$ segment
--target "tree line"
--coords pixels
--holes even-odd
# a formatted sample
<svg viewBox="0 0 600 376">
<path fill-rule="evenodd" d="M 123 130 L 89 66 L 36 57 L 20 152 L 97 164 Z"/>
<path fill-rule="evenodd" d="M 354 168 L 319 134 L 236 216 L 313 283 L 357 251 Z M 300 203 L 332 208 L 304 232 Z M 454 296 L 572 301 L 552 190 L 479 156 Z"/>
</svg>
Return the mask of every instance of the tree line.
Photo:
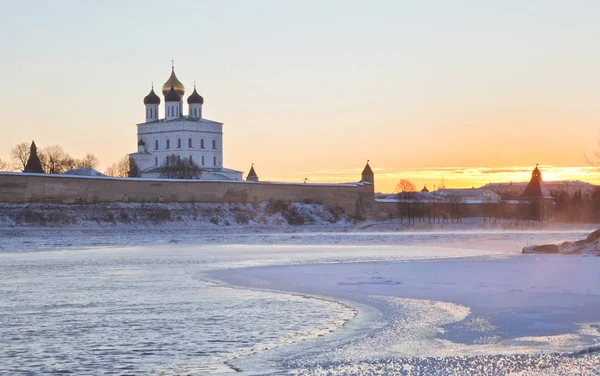
<svg viewBox="0 0 600 376">
<path fill-rule="evenodd" d="M 92 153 L 88 153 L 81 158 L 74 158 L 59 145 L 53 145 L 38 149 L 37 152 L 39 158 L 44 172 L 48 174 L 60 174 L 73 169 L 97 169 L 99 165 L 99 159 Z M 7 161 L 0 159 L 0 171 L 18 171 L 23 172 L 30 156 L 31 149 L 29 142 L 23 142 L 16 145 L 11 149 L 9 155 L 11 160 Z M 117 161 L 108 166 L 105 172 L 107 176 L 126 177 L 129 175 L 130 165 L 129 157 L 126 155 Z"/>
<path fill-rule="evenodd" d="M 69 170 L 78 168 L 89 169 L 97 168 L 99 162 L 97 158 L 94 154 L 89 153 L 80 159 L 71 157 L 60 145 L 53 145 L 39 149 L 37 153 L 45 173 L 52 174 L 56 174 L 63 173 Z M 10 169 L 17 171 L 23 171 L 30 156 L 30 145 L 26 142 L 22 142 L 13 147 L 10 152 L 11 163 L 3 163 Z"/>
<path fill-rule="evenodd" d="M 37 153 L 45 173 L 50 174 L 60 174 L 68 171 L 71 169 L 98 169 L 99 161 L 95 154 L 89 153 L 82 158 L 74 158 L 59 145 L 54 145 L 38 149 Z M 199 179 L 202 174 L 202 168 L 190 159 L 182 158 L 176 155 L 169 155 L 159 168 L 159 173 L 160 177 L 170 179 Z M 31 149 L 30 144 L 26 142 L 22 142 L 13 147 L 10 152 L 10 161 L 5 161 L 0 158 L 0 171 L 19 171 L 23 172 L 30 156 Z M 125 155 L 117 161 L 109 165 L 104 172 L 105 175 L 115 177 L 140 177 L 140 172 L 138 166 L 128 155 Z"/>
</svg>

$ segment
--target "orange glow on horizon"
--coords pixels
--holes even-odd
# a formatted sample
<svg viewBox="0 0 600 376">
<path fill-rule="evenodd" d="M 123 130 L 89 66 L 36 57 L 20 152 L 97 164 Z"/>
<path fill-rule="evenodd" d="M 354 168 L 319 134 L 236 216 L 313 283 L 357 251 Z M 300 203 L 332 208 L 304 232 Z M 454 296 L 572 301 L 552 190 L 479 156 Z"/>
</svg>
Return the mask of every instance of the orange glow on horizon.
<svg viewBox="0 0 600 376">
<path fill-rule="evenodd" d="M 447 188 L 462 188 L 479 187 L 489 183 L 525 182 L 530 181 L 532 169 L 536 166 L 513 166 L 492 168 L 488 167 L 473 168 L 469 167 L 450 167 L 409 169 L 392 171 L 383 167 L 372 166 L 375 174 L 375 190 L 378 192 L 391 193 L 400 179 L 407 179 L 414 183 L 418 190 L 422 189 L 425 184 L 430 190 L 437 189 L 443 181 Z M 309 183 L 336 183 L 357 182 L 363 167 L 354 169 L 337 169 L 309 172 L 309 171 L 292 174 L 298 177 L 282 176 L 265 176 L 260 179 L 266 181 L 303 182 L 306 176 Z M 539 165 L 544 181 L 581 181 L 596 184 L 600 184 L 600 172 L 597 167 L 587 166 L 574 166 L 570 167 L 543 165 Z"/>
</svg>

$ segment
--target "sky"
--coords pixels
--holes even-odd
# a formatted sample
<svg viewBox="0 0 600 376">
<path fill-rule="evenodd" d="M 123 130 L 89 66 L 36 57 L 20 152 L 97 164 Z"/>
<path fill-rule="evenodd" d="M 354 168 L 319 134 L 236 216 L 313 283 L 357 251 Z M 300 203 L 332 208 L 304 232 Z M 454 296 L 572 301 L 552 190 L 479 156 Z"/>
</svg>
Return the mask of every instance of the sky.
<svg viewBox="0 0 600 376">
<path fill-rule="evenodd" d="M 137 151 L 136 124 L 144 121 L 145 111 L 142 100 L 154 82 L 159 89 L 169 76 L 172 58 L 176 73 L 190 94 L 195 80 L 199 92 L 204 98 L 203 117 L 224 123 L 224 166 L 247 172 L 252 162 L 261 180 L 282 181 L 337 182 L 357 181 L 368 159 L 376 174 L 376 191 L 391 192 L 399 179 L 410 179 L 417 187 L 439 185 L 443 178 L 446 187 L 471 187 L 491 182 L 527 180 L 538 162 L 546 179 L 577 179 L 600 183 L 600 173 L 585 160 L 600 149 L 600 30 L 598 1 L 398 1 L 231 1 L 51 1 L 0 1 L 0 81 L 5 85 L 0 94 L 0 159 L 7 160 L 14 144 L 34 139 L 39 147 L 59 144 L 75 158 L 91 152 L 99 158 L 101 171 L 125 154 Z"/>
</svg>

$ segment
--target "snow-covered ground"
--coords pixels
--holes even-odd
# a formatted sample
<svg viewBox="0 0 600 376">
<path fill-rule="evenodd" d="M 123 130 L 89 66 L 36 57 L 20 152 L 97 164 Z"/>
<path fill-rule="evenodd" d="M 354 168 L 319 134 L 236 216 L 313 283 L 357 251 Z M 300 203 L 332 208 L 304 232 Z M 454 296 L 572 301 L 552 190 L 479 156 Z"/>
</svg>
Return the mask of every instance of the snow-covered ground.
<svg viewBox="0 0 600 376">
<path fill-rule="evenodd" d="M 285 367 L 297 374 L 323 375 L 382 374 L 486 374 L 491 375 L 512 373 L 535 374 L 595 374 L 600 368 L 600 358 L 596 355 L 572 355 L 583 350 L 598 348 L 600 340 L 600 258 L 567 258 L 555 255 L 519 255 L 509 250 L 514 243 L 525 243 L 524 237 L 490 233 L 469 239 L 471 243 L 453 242 L 449 248 L 443 241 L 432 244 L 397 246 L 386 262 L 323 263 L 307 265 L 275 266 L 222 270 L 209 273 L 213 277 L 239 286 L 323 296 L 372 308 L 383 314 L 385 324 L 364 337 L 358 338 L 331 349 L 308 350 L 285 361 Z M 257 359 L 240 359 L 240 368 L 257 363 Z M 532 237 L 544 242 L 556 234 L 541 234 Z M 443 233 L 440 239 L 452 240 L 452 236 Z M 375 246 L 372 254 L 380 254 Z"/>
</svg>

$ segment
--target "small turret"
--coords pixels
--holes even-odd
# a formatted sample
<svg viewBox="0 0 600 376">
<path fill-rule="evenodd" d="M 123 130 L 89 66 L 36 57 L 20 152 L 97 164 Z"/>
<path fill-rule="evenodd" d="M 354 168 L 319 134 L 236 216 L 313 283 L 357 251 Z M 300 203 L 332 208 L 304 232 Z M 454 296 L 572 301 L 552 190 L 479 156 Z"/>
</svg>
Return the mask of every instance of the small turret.
<svg viewBox="0 0 600 376">
<path fill-rule="evenodd" d="M 181 96 L 175 90 L 173 86 L 171 86 L 171 89 L 166 93 L 164 97 L 165 103 L 165 119 L 168 120 L 178 119 L 180 116 L 181 100 Z"/>
<path fill-rule="evenodd" d="M 30 147 L 30 154 L 28 160 L 24 169 L 23 172 L 28 173 L 44 173 L 44 171 L 42 167 L 41 162 L 37 154 L 37 149 L 36 145 L 34 141 L 32 141 L 32 143 Z"/>
<path fill-rule="evenodd" d="M 551 195 L 548 190 L 543 181 L 541 172 L 537 164 L 532 173 L 532 176 L 529 182 L 521 196 L 521 199 L 538 199 L 551 198 Z"/>
<path fill-rule="evenodd" d="M 144 98 L 144 102 L 146 109 L 146 122 L 149 122 L 158 120 L 158 108 L 161 102 L 160 98 L 155 93 L 152 86 L 151 92 Z"/>
<path fill-rule="evenodd" d="M 189 116 L 197 118 L 202 118 L 202 106 L 204 102 L 204 100 L 202 96 L 200 96 L 196 90 L 196 87 L 194 83 L 194 90 L 192 94 L 188 97 L 187 101 L 189 109 Z"/>
<path fill-rule="evenodd" d="M 140 139 L 138 142 L 138 153 L 142 153 L 146 152 L 146 145 L 143 139 Z"/>
<path fill-rule="evenodd" d="M 422 192 L 429 192 L 428 188 L 426 187 L 426 183 L 421 191 Z"/>
<path fill-rule="evenodd" d="M 258 182 L 259 180 L 259 178 L 254 169 L 253 164 L 252 164 L 251 168 L 246 178 L 247 181 L 251 181 Z"/>
<path fill-rule="evenodd" d="M 369 164 L 369 161 L 367 161 L 367 163 L 362 172 L 361 177 L 361 182 L 367 182 L 373 184 L 374 184 L 374 174 Z"/>
</svg>

